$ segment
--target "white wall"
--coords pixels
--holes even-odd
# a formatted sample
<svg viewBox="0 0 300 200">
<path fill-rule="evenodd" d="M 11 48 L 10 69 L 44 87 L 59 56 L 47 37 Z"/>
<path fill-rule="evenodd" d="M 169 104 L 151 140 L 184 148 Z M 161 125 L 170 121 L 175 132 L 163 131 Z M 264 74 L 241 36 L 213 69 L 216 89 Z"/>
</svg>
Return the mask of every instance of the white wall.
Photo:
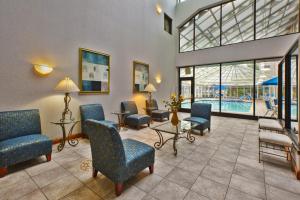
<svg viewBox="0 0 300 200">
<path fill-rule="evenodd" d="M 72 94 L 71 110 L 78 120 L 79 118 L 79 104 L 102 103 L 104 107 L 107 119 L 117 119 L 109 113 L 119 109 L 121 100 L 135 99 L 138 103 L 140 111 L 144 107 L 145 95 L 132 95 L 132 60 L 139 60 L 150 64 L 150 81 L 154 82 L 155 75 L 160 74 L 163 82 L 157 86 L 158 92 L 153 95 L 159 100 L 165 99 L 173 89 L 176 82 L 175 75 L 175 50 L 174 37 L 163 31 L 163 15 L 157 15 L 155 11 L 155 3 L 160 2 L 165 12 L 170 16 L 174 18 L 176 1 L 168 0 L 58 0 L 28 0 L 24 1 L 16 0 L 0 0 L 0 7 L 0 71 L 0 111 L 9 110 L 36 108 L 40 109 L 43 133 L 53 138 L 62 137 L 59 128 L 51 125 L 50 121 L 59 119 L 64 106 L 63 101 L 63 94 L 56 93 L 53 89 L 59 80 L 68 75 L 78 84 L 78 49 L 81 47 L 103 52 L 111 55 L 111 93 L 107 95 L 86 95 Z M 47 64 L 55 67 L 54 71 L 48 78 L 39 78 L 32 73 L 32 63 Z M 80 132 L 79 126 L 74 132 Z"/>
<path fill-rule="evenodd" d="M 264 58 L 276 57 L 280 57 L 284 56 L 299 36 L 299 34 L 290 35 L 273 38 L 241 43 L 225 46 L 212 48 L 190 52 L 181 53 L 177 53 L 176 58 L 176 66 L 185 66 L 203 64 L 218 63 L 234 61 L 255 59 Z"/>
</svg>

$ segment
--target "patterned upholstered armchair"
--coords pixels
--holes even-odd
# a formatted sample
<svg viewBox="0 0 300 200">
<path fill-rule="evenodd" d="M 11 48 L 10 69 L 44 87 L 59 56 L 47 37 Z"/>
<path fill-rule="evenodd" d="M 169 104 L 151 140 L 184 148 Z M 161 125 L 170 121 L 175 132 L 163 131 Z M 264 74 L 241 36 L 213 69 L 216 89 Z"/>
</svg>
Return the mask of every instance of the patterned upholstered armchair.
<svg viewBox="0 0 300 200">
<path fill-rule="evenodd" d="M 140 126 L 144 124 L 148 124 L 149 127 L 150 125 L 151 118 L 148 115 L 138 114 L 138 110 L 136 105 L 134 101 L 123 101 L 125 102 L 121 102 L 121 111 L 124 112 L 129 112 L 129 114 L 126 114 L 124 117 L 124 123 L 127 125 L 131 126 L 136 127 L 140 130 Z"/>
<path fill-rule="evenodd" d="M 88 104 L 86 105 L 81 105 L 80 107 L 81 121 L 82 133 L 85 133 L 86 135 L 86 120 L 91 119 L 99 121 L 102 121 L 103 123 L 107 123 L 112 125 L 116 127 L 118 126 L 117 123 L 113 122 L 114 121 L 105 120 L 105 117 L 103 108 L 101 104 Z"/>
<path fill-rule="evenodd" d="M 139 172 L 148 167 L 149 167 L 150 173 L 153 173 L 153 169 L 154 162 L 155 152 L 154 148 L 148 145 L 134 140 L 128 139 L 122 140 L 116 128 L 109 124 L 94 120 L 87 120 L 86 125 L 87 133 L 90 139 L 91 149 L 92 154 L 93 172 L 93 177 L 96 177 L 98 171 L 107 177 L 115 183 L 115 187 L 116 195 L 118 196 L 122 193 L 123 189 L 123 183 L 131 177 L 136 175 Z"/>
<path fill-rule="evenodd" d="M 190 121 L 194 123 L 199 124 L 193 129 L 200 130 L 202 136 L 205 129 L 209 129 L 207 130 L 210 131 L 211 121 L 211 104 L 199 103 L 193 103 L 191 109 L 191 117 L 186 118 L 183 120 L 187 121 Z"/>
<path fill-rule="evenodd" d="M 167 110 L 160 110 L 158 107 L 157 101 L 154 98 L 153 100 L 152 98 L 151 103 L 150 105 L 149 100 L 146 100 L 146 109 L 147 109 L 147 113 L 151 114 L 152 119 L 160 119 L 160 121 L 164 121 L 162 120 L 166 118 L 169 120 L 170 112 Z M 156 108 L 153 110 L 148 110 L 147 108 L 149 108 L 149 107 Z"/>
<path fill-rule="evenodd" d="M 47 161 L 51 161 L 52 145 L 52 141 L 48 137 L 41 134 L 40 116 L 38 110 L 24 110 L 20 111 L 14 111 L 0 112 L 0 178 L 6 175 L 8 171 L 8 166 L 9 166 L 38 157 L 42 155 L 46 155 Z"/>
</svg>

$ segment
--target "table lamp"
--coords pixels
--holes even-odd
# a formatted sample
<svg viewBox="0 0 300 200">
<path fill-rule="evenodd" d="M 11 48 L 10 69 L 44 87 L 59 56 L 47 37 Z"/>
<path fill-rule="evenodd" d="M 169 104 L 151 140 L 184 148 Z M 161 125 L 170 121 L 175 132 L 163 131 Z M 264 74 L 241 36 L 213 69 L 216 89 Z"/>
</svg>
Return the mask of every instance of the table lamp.
<svg viewBox="0 0 300 200">
<path fill-rule="evenodd" d="M 59 82 L 55 88 L 55 90 L 60 92 L 65 93 L 64 101 L 65 103 L 65 108 L 62 114 L 62 119 L 59 121 L 64 122 L 66 119 L 66 115 L 69 115 L 69 120 L 73 120 L 72 117 L 72 113 L 69 108 L 69 104 L 71 100 L 70 93 L 77 92 L 79 92 L 80 91 L 76 84 L 68 77 L 65 77 L 64 79 Z"/>
<path fill-rule="evenodd" d="M 145 91 L 149 93 L 149 105 L 151 108 L 152 104 L 152 93 L 157 91 L 156 90 L 156 89 L 153 84 L 149 83 L 146 87 L 144 91 Z"/>
</svg>

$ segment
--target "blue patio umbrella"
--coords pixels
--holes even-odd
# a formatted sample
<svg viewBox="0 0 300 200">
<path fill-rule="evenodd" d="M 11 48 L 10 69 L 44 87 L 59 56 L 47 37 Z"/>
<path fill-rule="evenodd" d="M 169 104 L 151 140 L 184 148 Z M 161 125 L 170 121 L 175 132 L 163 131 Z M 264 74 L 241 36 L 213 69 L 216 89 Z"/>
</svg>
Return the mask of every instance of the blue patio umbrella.
<svg viewBox="0 0 300 200">
<path fill-rule="evenodd" d="M 278 85 L 278 77 L 273 77 L 275 78 L 272 78 L 263 82 L 262 81 L 262 85 L 266 86 L 271 85 Z"/>
<path fill-rule="evenodd" d="M 224 85 L 215 85 L 214 88 L 214 90 L 225 90 L 226 88 L 226 86 Z"/>
</svg>

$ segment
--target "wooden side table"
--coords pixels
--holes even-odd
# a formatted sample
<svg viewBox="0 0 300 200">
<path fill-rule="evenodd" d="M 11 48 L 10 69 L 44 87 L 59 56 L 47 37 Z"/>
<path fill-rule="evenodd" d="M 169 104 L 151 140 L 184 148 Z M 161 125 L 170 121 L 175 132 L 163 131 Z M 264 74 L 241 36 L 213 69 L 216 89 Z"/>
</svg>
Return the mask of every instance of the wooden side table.
<svg viewBox="0 0 300 200">
<path fill-rule="evenodd" d="M 63 137 L 60 143 L 57 148 L 59 152 L 63 150 L 66 141 L 68 142 L 70 146 L 75 146 L 79 143 L 78 139 L 72 139 L 71 136 L 74 128 L 76 124 L 77 124 L 81 121 L 72 120 L 64 121 L 51 122 L 51 124 L 57 125 L 61 127 L 63 135 Z M 68 132 L 68 136 L 66 133 L 66 125 L 71 125 L 71 127 Z"/>
</svg>

